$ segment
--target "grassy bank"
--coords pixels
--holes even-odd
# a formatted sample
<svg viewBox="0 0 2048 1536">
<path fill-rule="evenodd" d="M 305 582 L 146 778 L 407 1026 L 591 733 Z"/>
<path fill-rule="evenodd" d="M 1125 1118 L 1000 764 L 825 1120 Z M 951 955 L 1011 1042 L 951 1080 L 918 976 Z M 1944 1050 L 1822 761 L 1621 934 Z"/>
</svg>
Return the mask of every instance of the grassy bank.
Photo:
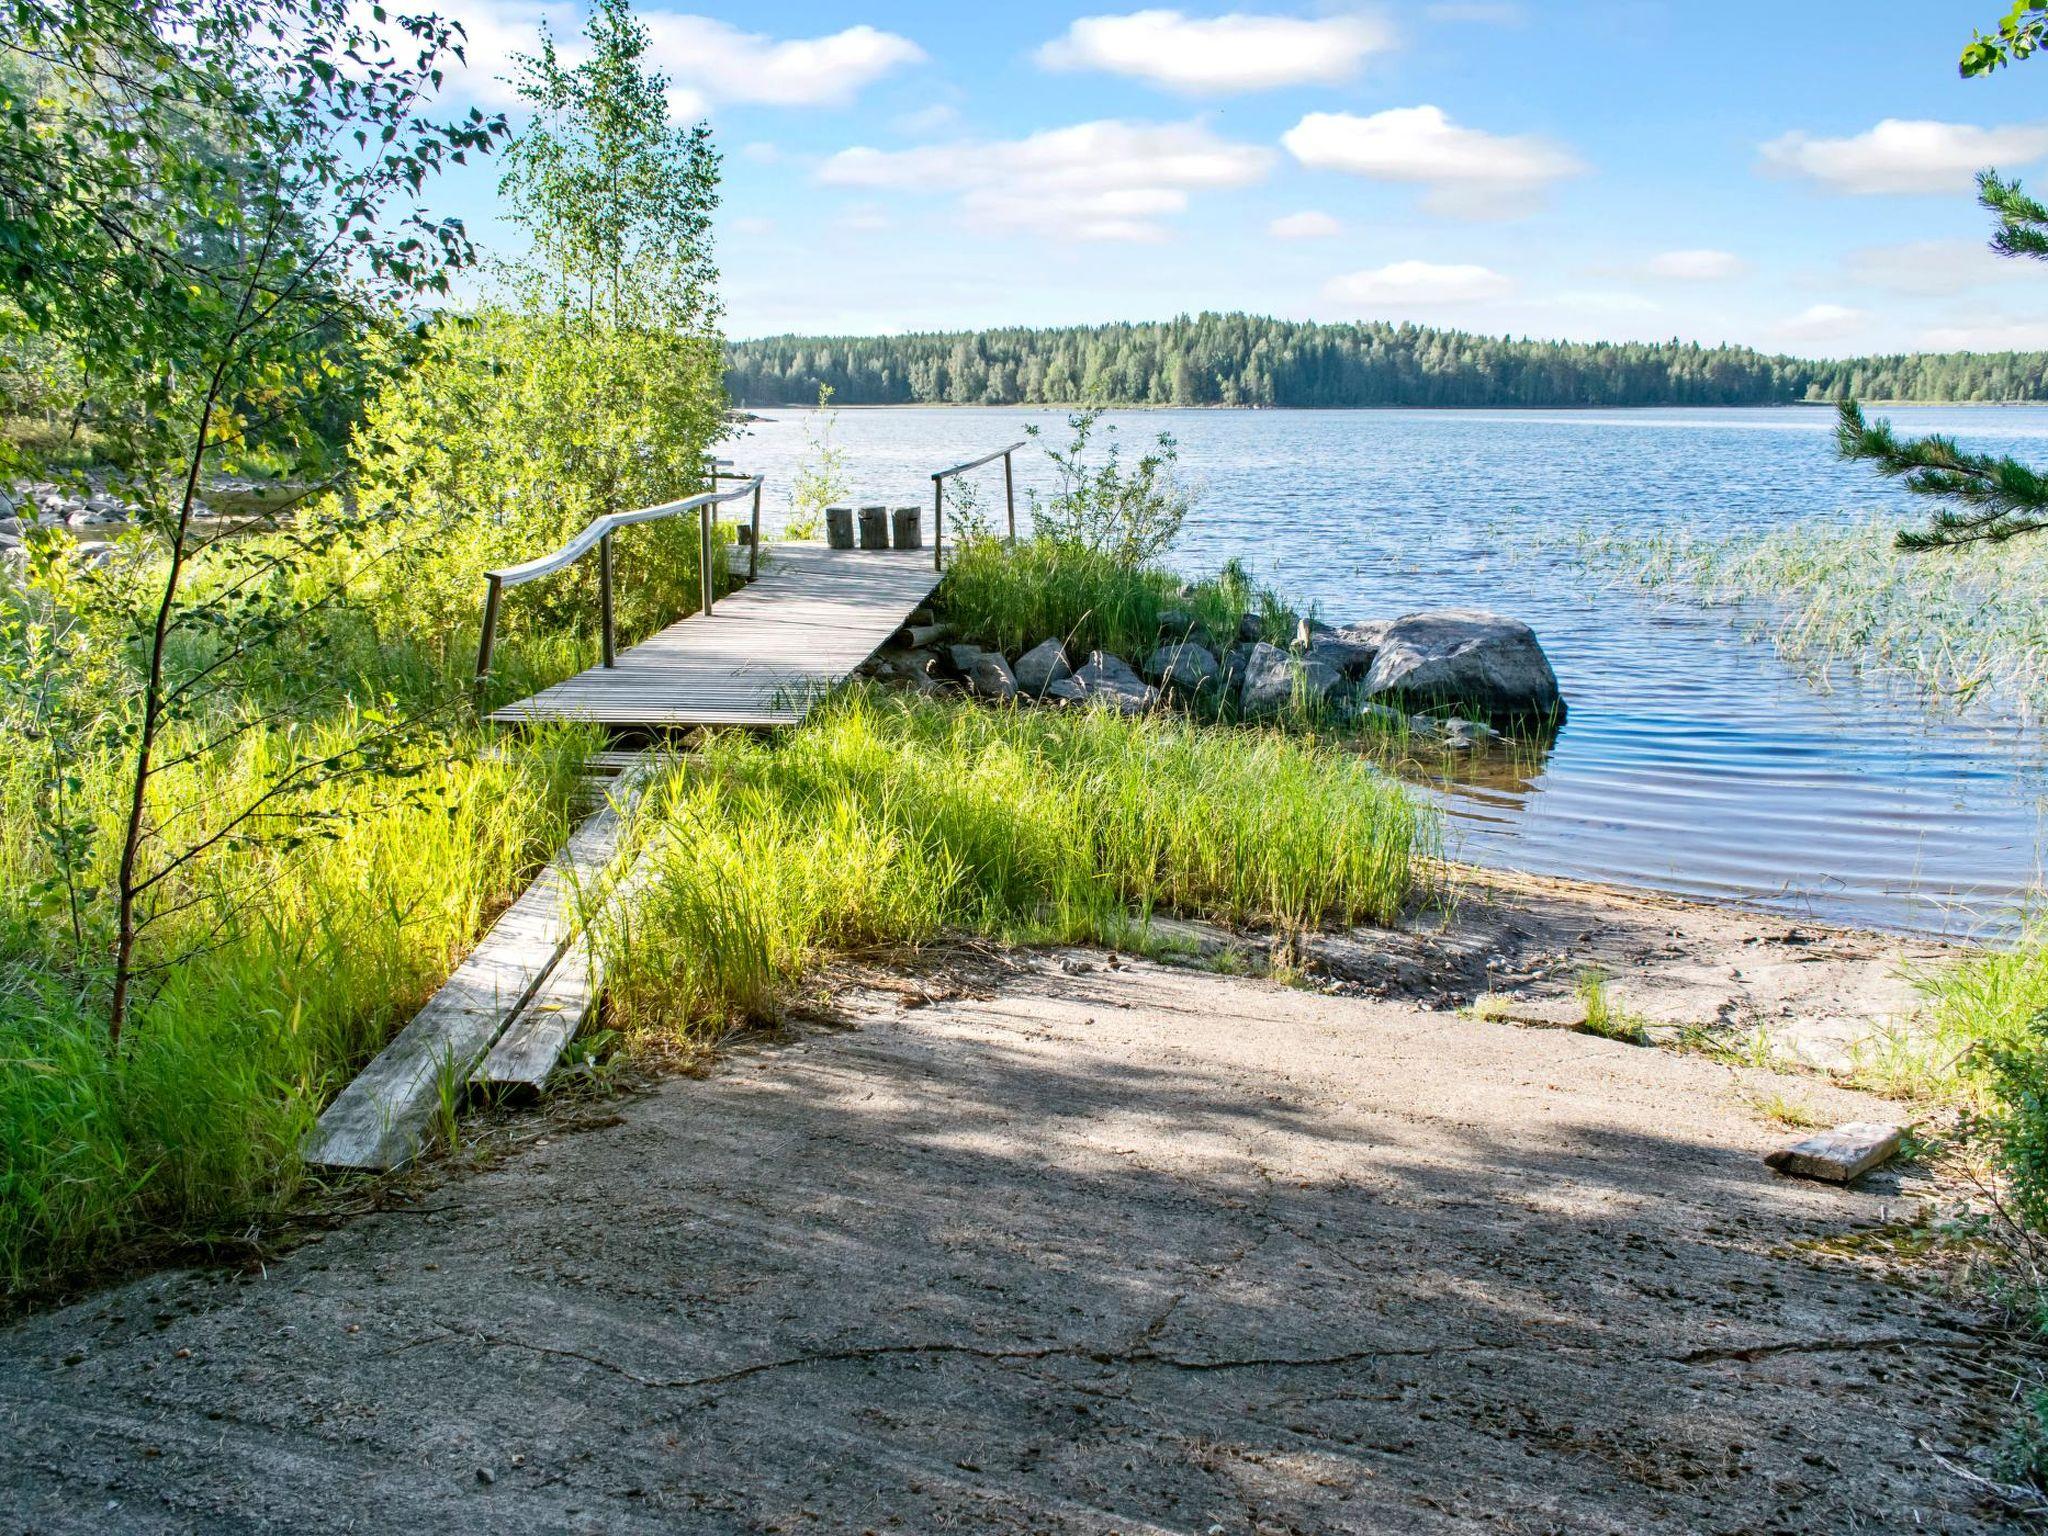
<svg viewBox="0 0 2048 1536">
<path fill-rule="evenodd" d="M 1284 645 L 1292 640 L 1296 619 L 1283 601 L 1233 563 L 1211 578 L 1191 582 L 1162 566 L 1127 564 L 1081 544 L 1026 539 L 1013 546 L 987 538 L 959 546 L 938 597 L 947 620 L 962 639 L 1015 655 L 1051 638 L 1062 640 L 1077 663 L 1095 648 L 1113 652 L 1140 666 L 1161 641 L 1160 614 L 1178 610 L 1227 646 L 1234 642 L 1245 613 L 1261 614 L 1268 639 Z"/>
<path fill-rule="evenodd" d="M 1871 519 L 1850 523 L 1812 519 L 1761 535 L 1668 533 L 1578 538 L 1575 550 L 1592 575 L 1679 600 L 1730 608 L 1739 627 L 1768 643 L 1818 682 L 1846 673 L 1890 678 L 1959 707 L 1975 702 L 1997 703 L 2035 717 L 2048 713 L 2048 542 L 2036 539 L 1929 554 L 1902 553 L 1894 547 L 1895 521 Z"/>
<path fill-rule="evenodd" d="M 1274 732 L 1220 731 L 1173 719 L 1127 719 L 1110 712 L 1001 709 L 851 690 L 779 743 L 721 737 L 681 764 L 641 811 L 656 878 L 632 920 L 611 932 L 614 1019 L 629 1028 L 713 1028 L 768 1011 L 835 955 L 912 949 L 950 931 L 1021 941 L 1125 940 L 1149 912 L 1167 912 L 1296 928 L 1320 922 L 1386 922 L 1412 895 L 1437 844 L 1434 819 L 1395 784 L 1354 757 Z"/>
</svg>

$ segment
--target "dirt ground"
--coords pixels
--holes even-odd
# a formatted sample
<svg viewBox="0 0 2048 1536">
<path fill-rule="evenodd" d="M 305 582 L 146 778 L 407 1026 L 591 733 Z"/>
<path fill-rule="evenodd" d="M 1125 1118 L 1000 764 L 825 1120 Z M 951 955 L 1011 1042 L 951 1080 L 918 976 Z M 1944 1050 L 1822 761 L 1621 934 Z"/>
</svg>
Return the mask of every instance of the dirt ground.
<svg viewBox="0 0 2048 1536">
<path fill-rule="evenodd" d="M 416 1205 L 353 1222 L 249 1274 L 163 1274 L 21 1322 L 0 1336 L 0 1528 L 28 1531 L 1463 1532 L 1985 1532 L 2006 1527 L 1940 1456 L 1960 1463 L 2001 1426 L 2015 1343 L 1894 1258 L 1937 1186 L 1928 1173 L 1888 1170 L 1851 1192 L 1778 1178 L 1758 1158 L 1788 1138 L 1751 1106 L 1778 1091 L 1842 1120 L 1890 1115 L 1889 1106 L 1826 1084 L 1568 1032 L 1496 1024 L 1340 979 L 1335 993 L 1080 952 L 1022 958 L 965 991 L 915 984 L 843 998 L 844 1018 L 723 1051 L 706 1077 L 665 1080 L 599 1129 L 538 1139 L 486 1172 L 440 1181 Z M 1525 935 L 1534 896 L 1496 898 L 1471 957 L 1524 971 L 1582 929 Z M 1609 941 L 1620 958 L 1659 922 L 1642 913 Z M 1759 956 L 1810 972 L 1797 942 Z"/>
</svg>

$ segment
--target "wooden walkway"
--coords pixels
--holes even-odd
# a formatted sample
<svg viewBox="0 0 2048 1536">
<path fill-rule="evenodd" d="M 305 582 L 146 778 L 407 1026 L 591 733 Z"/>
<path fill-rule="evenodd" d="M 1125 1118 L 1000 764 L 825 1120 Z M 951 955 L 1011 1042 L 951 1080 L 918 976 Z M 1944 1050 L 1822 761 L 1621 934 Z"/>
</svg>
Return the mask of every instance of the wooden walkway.
<svg viewBox="0 0 2048 1536">
<path fill-rule="evenodd" d="M 939 580 L 929 551 L 834 551 L 816 543 L 763 544 L 761 574 L 754 582 L 716 603 L 712 615 L 692 615 L 620 654 L 614 668 L 598 666 L 492 714 L 500 724 L 577 719 L 616 727 L 785 726 L 801 722 L 818 696 L 869 658 L 929 596 Z"/>
</svg>

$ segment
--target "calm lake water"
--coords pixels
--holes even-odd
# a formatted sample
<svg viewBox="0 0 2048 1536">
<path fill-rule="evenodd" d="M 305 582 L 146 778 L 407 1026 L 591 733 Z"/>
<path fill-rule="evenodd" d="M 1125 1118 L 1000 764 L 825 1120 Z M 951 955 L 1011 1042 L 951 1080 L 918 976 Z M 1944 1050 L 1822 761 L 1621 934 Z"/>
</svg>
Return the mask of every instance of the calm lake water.
<svg viewBox="0 0 2048 1536">
<path fill-rule="evenodd" d="M 2048 763 L 2040 733 L 1996 718 L 1954 718 L 1875 682 L 1818 689 L 1721 614 L 1590 585 L 1567 553 L 1538 547 L 1556 530 L 1758 529 L 1817 514 L 1893 511 L 1909 521 L 1926 510 L 1833 455 L 1828 411 L 1788 408 L 1555 412 L 1156 411 L 1111 415 L 1133 449 L 1170 430 L 1201 496 L 1173 559 L 1195 572 L 1234 556 L 1335 623 L 1445 606 L 1488 606 L 1536 628 L 1570 703 L 1570 721 L 1541 763 L 1479 765 L 1458 782 L 1430 786 L 1447 809 L 1453 854 L 1481 864 L 1644 886 L 1852 925 L 1985 938 L 2007 935 L 2040 878 Z M 858 501 L 929 502 L 929 472 L 1019 439 L 1030 421 L 1060 441 L 1062 411 L 950 408 L 839 412 L 836 430 Z M 1906 432 L 1952 432 L 1968 446 L 2048 456 L 2048 408 L 1884 410 Z M 727 450 L 743 469 L 767 474 L 769 521 L 775 521 L 806 446 L 807 411 L 772 411 Z M 1019 456 L 1019 486 L 1051 484 L 1037 449 Z M 984 471 L 984 504 L 1001 514 L 1000 466 Z"/>
</svg>

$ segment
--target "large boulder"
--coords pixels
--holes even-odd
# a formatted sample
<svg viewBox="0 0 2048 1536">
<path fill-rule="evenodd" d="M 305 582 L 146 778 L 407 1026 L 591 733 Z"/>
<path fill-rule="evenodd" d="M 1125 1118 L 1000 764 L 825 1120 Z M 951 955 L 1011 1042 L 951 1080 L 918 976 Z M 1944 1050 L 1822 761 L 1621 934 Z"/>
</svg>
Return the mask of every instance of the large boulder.
<svg viewBox="0 0 2048 1536">
<path fill-rule="evenodd" d="M 1125 714 L 1143 713 L 1156 707 L 1159 700 L 1158 691 L 1149 685 L 1121 658 L 1109 653 L 1094 651 L 1085 665 L 1075 671 L 1070 681 L 1080 689 L 1085 702 L 1113 707 Z"/>
<path fill-rule="evenodd" d="M 1198 643 L 1165 644 L 1155 650 L 1145 664 L 1144 673 L 1149 680 L 1168 691 L 1190 696 L 1219 692 L 1221 667 L 1211 652 Z"/>
<path fill-rule="evenodd" d="M 1410 706 L 1458 705 L 1489 721 L 1544 719 L 1562 723 L 1565 712 L 1556 677 L 1532 630 L 1520 622 L 1483 610 L 1449 610 L 1408 615 L 1389 624 L 1362 688 L 1367 697 Z"/>
<path fill-rule="evenodd" d="M 1305 657 L 1327 663 L 1348 678 L 1362 678 L 1369 672 L 1384 644 L 1390 621 L 1346 625 L 1336 629 L 1311 632 L 1303 651 Z"/>
<path fill-rule="evenodd" d="M 1240 714 L 1253 719 L 1276 717 L 1295 704 L 1312 713 L 1326 709 L 1343 684 L 1343 675 L 1327 663 L 1313 658 L 1299 659 L 1265 641 L 1253 645 L 1246 659 L 1239 694 Z"/>
<path fill-rule="evenodd" d="M 1021 692 L 1035 697 L 1045 695 L 1053 684 L 1070 679 L 1072 669 L 1062 643 L 1056 639 L 1048 639 L 1018 658 L 1013 669 L 1017 687 Z"/>
</svg>

